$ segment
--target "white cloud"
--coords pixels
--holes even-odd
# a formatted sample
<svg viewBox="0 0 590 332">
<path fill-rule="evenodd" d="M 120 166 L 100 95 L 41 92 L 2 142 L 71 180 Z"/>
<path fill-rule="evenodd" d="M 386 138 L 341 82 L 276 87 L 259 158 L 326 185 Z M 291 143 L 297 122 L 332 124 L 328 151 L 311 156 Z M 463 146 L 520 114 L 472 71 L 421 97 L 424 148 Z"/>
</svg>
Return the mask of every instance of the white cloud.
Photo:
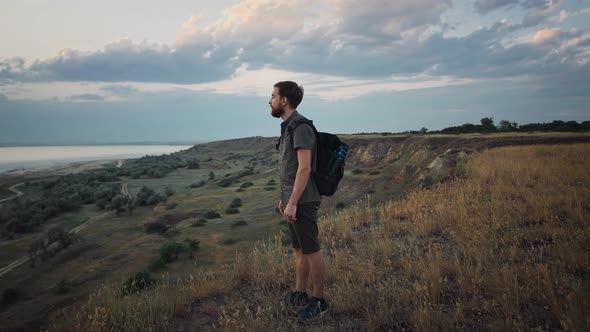
<svg viewBox="0 0 590 332">
<path fill-rule="evenodd" d="M 543 44 L 554 41 L 557 39 L 560 33 L 560 28 L 555 28 L 551 29 L 543 29 L 538 31 L 534 34 L 532 38 L 532 42 L 535 44 Z"/>
</svg>

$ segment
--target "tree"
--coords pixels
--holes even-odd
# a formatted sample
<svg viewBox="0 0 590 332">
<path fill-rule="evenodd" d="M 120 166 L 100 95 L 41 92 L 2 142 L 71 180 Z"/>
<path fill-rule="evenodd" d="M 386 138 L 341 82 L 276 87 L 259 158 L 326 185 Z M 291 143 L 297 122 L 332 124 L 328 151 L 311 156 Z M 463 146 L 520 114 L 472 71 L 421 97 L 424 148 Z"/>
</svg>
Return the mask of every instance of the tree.
<svg viewBox="0 0 590 332">
<path fill-rule="evenodd" d="M 127 205 L 127 210 L 128 210 L 130 215 L 132 215 L 132 213 L 136 206 L 136 204 L 135 200 L 131 197 L 130 196 Z"/>
<path fill-rule="evenodd" d="M 482 128 L 482 131 L 487 132 L 492 132 L 496 130 L 496 128 L 494 124 L 493 117 L 485 117 L 480 120 Z"/>
<path fill-rule="evenodd" d="M 73 243 L 73 239 L 70 234 L 65 231 L 62 227 L 56 226 L 50 229 L 47 234 L 49 244 L 56 243 L 60 244 L 62 248 L 66 248 Z"/>
<path fill-rule="evenodd" d="M 499 124 L 499 130 L 505 132 L 511 131 L 516 129 L 517 128 L 513 126 L 513 123 L 512 123 L 507 120 L 501 120 Z"/>
<path fill-rule="evenodd" d="M 209 180 L 213 180 L 215 179 L 215 175 L 213 171 L 212 170 L 209 174 Z"/>
<path fill-rule="evenodd" d="M 120 194 L 114 197 L 113 197 L 110 203 L 110 206 L 111 210 L 115 210 L 115 213 L 117 216 L 122 212 L 126 211 L 129 206 L 131 200 L 129 196 L 124 194 Z"/>
<path fill-rule="evenodd" d="M 46 251 L 46 248 L 45 239 L 41 238 L 38 238 L 33 241 L 29 247 L 28 252 L 29 257 L 31 262 L 31 267 L 35 268 L 35 265 L 36 259 Z"/>
<path fill-rule="evenodd" d="M 424 135 L 425 134 L 428 132 L 428 129 L 424 127 L 423 126 L 420 130 L 420 134 Z"/>
<path fill-rule="evenodd" d="M 187 168 L 190 169 L 200 169 L 200 165 L 199 161 L 195 158 L 191 158 L 187 163 Z"/>
</svg>

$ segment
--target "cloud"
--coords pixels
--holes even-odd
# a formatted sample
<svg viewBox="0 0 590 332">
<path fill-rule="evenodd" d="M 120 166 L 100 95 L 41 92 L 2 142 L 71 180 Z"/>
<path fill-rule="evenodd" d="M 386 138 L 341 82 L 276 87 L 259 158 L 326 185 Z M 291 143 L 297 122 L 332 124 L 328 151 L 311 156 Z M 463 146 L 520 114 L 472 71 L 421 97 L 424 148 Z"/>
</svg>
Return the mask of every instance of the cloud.
<svg viewBox="0 0 590 332">
<path fill-rule="evenodd" d="M 2 103 L 8 101 L 8 97 L 5 95 L 1 93 L 0 94 L 0 103 Z"/>
<path fill-rule="evenodd" d="M 514 24 L 502 21 L 457 37 L 445 36 L 441 18 L 452 5 L 451 0 L 373 0 L 360 2 L 349 0 L 301 1 L 273 0 L 244 0 L 224 10 L 224 16 L 210 24 L 204 24 L 198 16 L 191 16 L 180 27 L 174 43 L 169 45 L 144 42 L 136 43 L 125 39 L 105 46 L 102 50 L 91 52 L 64 50 L 51 59 L 38 59 L 30 63 L 24 59 L 16 58 L 0 61 L 0 81 L 39 83 L 99 82 L 107 85 L 87 92 L 76 90 L 75 94 L 89 93 L 103 96 L 108 100 L 128 97 L 137 92 L 132 87 L 145 91 L 139 84 L 163 85 L 165 90 L 172 86 L 183 86 L 190 89 L 211 89 L 216 92 L 233 91 L 239 95 L 259 90 L 253 82 L 264 82 L 254 75 L 299 73 L 350 83 L 349 88 L 326 89 L 325 98 L 342 98 L 364 94 L 368 91 L 392 91 L 404 86 L 420 87 L 403 79 L 421 77 L 426 85 L 439 86 L 453 82 L 488 79 L 530 77 L 541 80 L 566 72 L 574 76 L 587 71 L 589 46 L 583 37 L 587 31 L 565 31 L 543 26 L 531 35 L 514 38 L 515 33 L 530 32 L 531 28 L 561 14 L 561 0 L 542 1 L 536 0 L 479 0 L 475 2 L 477 11 L 482 13 L 509 6 L 518 6 L 527 10 L 522 22 Z M 226 88 L 240 83 L 241 87 Z"/>
<path fill-rule="evenodd" d="M 80 95 L 75 95 L 69 96 L 68 100 L 78 102 L 83 102 L 88 101 L 92 102 L 97 101 L 104 101 L 105 97 L 101 95 L 93 94 L 78 94 Z"/>
<path fill-rule="evenodd" d="M 546 8 L 559 1 L 553 0 L 476 0 L 474 4 L 475 9 L 478 13 L 483 15 L 495 10 L 505 7 L 518 5 L 524 8 L 531 9 L 542 9 Z"/>
<path fill-rule="evenodd" d="M 112 85 L 107 85 L 100 88 L 102 91 L 115 96 L 122 97 L 130 96 L 139 92 L 139 89 L 133 86 L 129 85 L 114 84 Z"/>
<path fill-rule="evenodd" d="M 542 44 L 547 43 L 553 41 L 555 41 L 559 35 L 560 31 L 561 31 L 560 28 L 555 28 L 551 29 L 545 29 L 537 31 L 534 35 L 531 41 L 535 44 Z"/>
</svg>

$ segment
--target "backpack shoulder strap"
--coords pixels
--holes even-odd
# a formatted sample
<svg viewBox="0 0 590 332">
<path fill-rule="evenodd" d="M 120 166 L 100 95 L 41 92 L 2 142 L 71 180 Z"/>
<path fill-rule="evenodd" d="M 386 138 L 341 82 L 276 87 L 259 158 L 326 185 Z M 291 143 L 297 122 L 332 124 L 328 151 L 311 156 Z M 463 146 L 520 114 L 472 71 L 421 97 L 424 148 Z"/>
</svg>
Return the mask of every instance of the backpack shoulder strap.
<svg viewBox="0 0 590 332">
<path fill-rule="evenodd" d="M 313 121 L 308 119 L 300 119 L 296 121 L 292 121 L 286 128 L 287 131 L 293 132 L 298 126 L 302 124 L 306 124 L 310 126 L 313 130 L 316 135 L 316 139 L 319 139 L 319 134 L 314 125 L 313 126 Z M 277 142 L 275 145 L 276 149 L 279 150 L 279 148 L 282 136 L 277 140 Z"/>
</svg>

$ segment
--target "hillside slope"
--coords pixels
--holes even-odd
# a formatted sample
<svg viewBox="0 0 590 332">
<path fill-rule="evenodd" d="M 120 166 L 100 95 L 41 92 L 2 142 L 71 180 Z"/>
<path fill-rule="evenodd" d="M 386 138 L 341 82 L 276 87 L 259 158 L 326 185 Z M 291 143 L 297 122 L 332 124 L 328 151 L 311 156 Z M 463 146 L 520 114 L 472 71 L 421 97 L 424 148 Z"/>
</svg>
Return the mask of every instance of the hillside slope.
<svg viewBox="0 0 590 332">
<path fill-rule="evenodd" d="M 462 176 L 433 186 L 428 190 L 411 190 L 403 198 L 378 204 L 369 197 L 349 208 L 328 214 L 320 220 L 321 238 L 328 262 L 326 295 L 333 305 L 332 314 L 323 320 L 305 326 L 312 330 L 368 329 L 372 330 L 501 329 L 587 330 L 590 326 L 586 313 L 590 310 L 590 228 L 588 224 L 590 217 L 590 144 L 516 146 L 482 151 L 464 161 Z M 155 288 L 136 295 L 121 297 L 116 287 L 103 286 L 74 314 L 65 313 L 72 323 L 53 323 L 53 330 L 263 330 L 291 330 L 302 325 L 288 316 L 278 301 L 292 284 L 294 271 L 290 248 L 282 243 L 281 235 L 259 242 L 253 251 L 237 254 L 233 263 L 214 271 L 196 269 L 188 279 L 177 281 L 165 280 Z M 376 153 L 356 165 L 381 164 L 387 153 L 380 152 L 383 158 L 379 161 Z M 357 156 L 362 155 L 361 144 L 356 146 Z M 434 161 L 424 157 L 426 168 Z M 451 146 L 436 148 L 445 153 Z M 365 151 L 379 149 L 368 144 Z M 55 321 L 64 322 L 63 316 Z"/>
</svg>

